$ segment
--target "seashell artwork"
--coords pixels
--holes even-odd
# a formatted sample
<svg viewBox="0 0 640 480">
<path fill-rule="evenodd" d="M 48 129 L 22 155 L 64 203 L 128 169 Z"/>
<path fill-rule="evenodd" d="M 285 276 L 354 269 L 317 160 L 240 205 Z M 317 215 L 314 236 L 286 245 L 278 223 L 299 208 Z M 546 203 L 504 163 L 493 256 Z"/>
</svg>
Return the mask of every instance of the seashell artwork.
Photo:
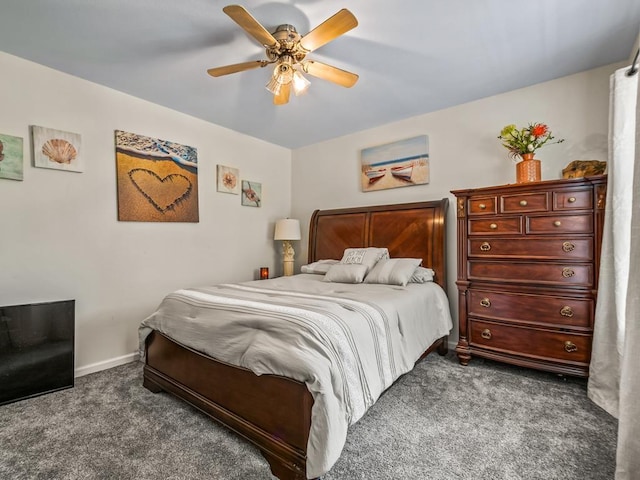
<svg viewBox="0 0 640 480">
<path fill-rule="evenodd" d="M 239 169 L 222 165 L 217 165 L 217 191 L 225 193 L 239 194 L 240 192 Z"/>
<path fill-rule="evenodd" d="M 31 126 L 32 132 L 34 164 L 35 167 L 81 172 L 84 171 L 81 143 L 81 136 L 75 133 L 67 132 L 39 126 Z"/>
<path fill-rule="evenodd" d="M 46 141 L 42 148 L 42 153 L 48 157 L 52 161 L 63 164 L 69 164 L 77 157 L 77 150 L 71 143 L 63 139 L 54 138 Z"/>
</svg>

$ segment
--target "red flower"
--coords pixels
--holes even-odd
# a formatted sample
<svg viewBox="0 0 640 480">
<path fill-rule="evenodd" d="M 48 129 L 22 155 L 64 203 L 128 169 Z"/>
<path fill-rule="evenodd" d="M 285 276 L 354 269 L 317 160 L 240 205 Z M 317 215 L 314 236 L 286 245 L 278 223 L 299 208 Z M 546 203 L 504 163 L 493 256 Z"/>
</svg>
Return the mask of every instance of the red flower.
<svg viewBox="0 0 640 480">
<path fill-rule="evenodd" d="M 536 137 L 540 137 L 545 135 L 548 133 L 548 129 L 547 125 L 543 124 L 535 124 L 531 129 L 531 134 Z"/>
</svg>

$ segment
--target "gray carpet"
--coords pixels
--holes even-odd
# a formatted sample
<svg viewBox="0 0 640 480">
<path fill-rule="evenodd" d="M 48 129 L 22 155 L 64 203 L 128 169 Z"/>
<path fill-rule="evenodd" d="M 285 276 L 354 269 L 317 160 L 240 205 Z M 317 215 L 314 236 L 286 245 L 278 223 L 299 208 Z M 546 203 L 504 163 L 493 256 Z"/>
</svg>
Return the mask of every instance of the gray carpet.
<svg viewBox="0 0 640 480">
<path fill-rule="evenodd" d="M 460 367 L 452 353 L 443 358 L 433 353 L 390 388 L 350 431 L 341 459 L 322 480 L 381 479 L 543 480 L 587 480 L 614 479 L 617 421 L 586 399 L 586 381 L 474 359 L 468 367 Z M 0 479 L 187 479 L 272 480 L 267 463 L 255 448 L 168 394 L 153 394 L 142 388 L 142 366 L 138 362 L 79 378 L 74 388 L 0 407 Z"/>
</svg>

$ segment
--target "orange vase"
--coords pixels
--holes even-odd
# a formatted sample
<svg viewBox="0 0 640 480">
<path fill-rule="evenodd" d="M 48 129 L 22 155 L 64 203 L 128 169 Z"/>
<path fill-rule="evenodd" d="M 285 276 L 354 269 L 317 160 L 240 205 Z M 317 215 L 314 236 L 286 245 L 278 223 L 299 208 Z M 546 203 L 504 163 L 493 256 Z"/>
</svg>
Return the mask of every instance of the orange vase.
<svg viewBox="0 0 640 480">
<path fill-rule="evenodd" d="M 527 153 L 525 154 L 521 154 L 522 160 L 516 164 L 516 183 L 528 183 L 541 181 L 541 164 L 540 160 L 534 159 L 534 153 Z"/>
</svg>

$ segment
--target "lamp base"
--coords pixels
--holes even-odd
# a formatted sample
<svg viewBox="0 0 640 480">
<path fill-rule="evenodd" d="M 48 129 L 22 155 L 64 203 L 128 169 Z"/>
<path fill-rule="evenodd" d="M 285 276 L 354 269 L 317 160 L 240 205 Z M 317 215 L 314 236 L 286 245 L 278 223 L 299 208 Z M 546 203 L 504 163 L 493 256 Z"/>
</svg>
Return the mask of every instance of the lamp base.
<svg viewBox="0 0 640 480">
<path fill-rule="evenodd" d="M 283 263 L 283 275 L 286 276 L 290 276 L 294 274 L 294 262 L 285 260 Z"/>
<path fill-rule="evenodd" d="M 290 276 L 294 274 L 294 255 L 295 253 L 290 241 L 286 240 L 283 243 L 283 276 Z"/>
</svg>

